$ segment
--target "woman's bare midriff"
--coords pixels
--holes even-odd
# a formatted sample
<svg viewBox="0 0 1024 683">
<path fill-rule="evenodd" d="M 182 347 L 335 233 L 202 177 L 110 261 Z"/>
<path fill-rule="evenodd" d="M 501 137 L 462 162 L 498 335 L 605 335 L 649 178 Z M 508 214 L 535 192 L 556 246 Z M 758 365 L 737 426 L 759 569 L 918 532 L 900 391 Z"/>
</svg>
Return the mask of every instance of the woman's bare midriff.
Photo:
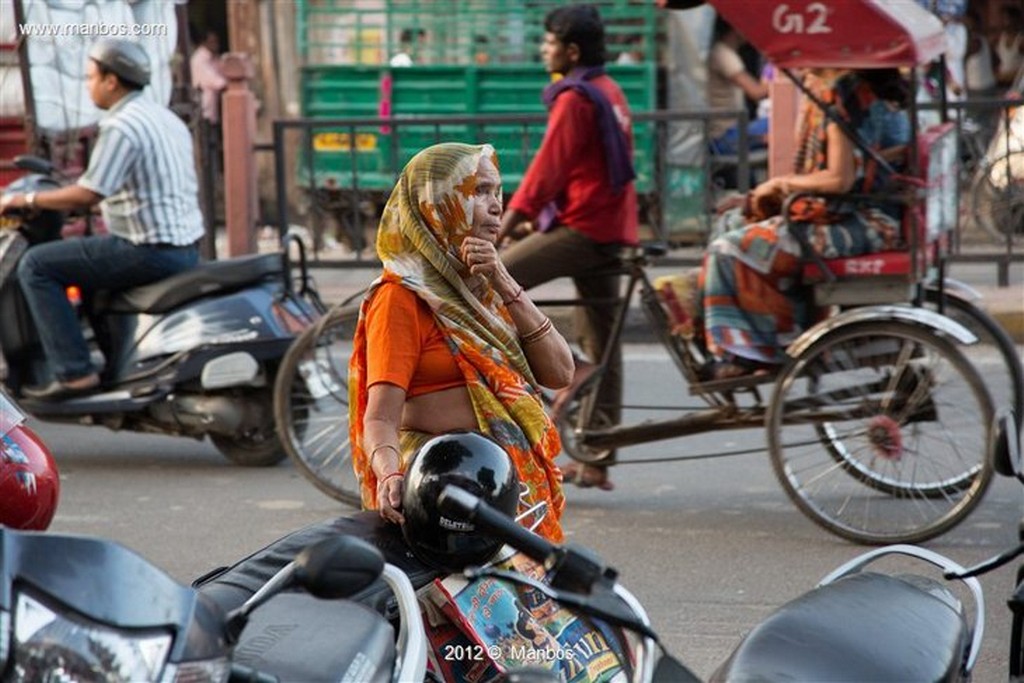
<svg viewBox="0 0 1024 683">
<path fill-rule="evenodd" d="M 478 425 L 468 391 L 464 386 L 437 391 L 408 398 L 403 407 L 402 428 L 432 434 L 439 434 L 461 429 L 477 429 Z"/>
</svg>

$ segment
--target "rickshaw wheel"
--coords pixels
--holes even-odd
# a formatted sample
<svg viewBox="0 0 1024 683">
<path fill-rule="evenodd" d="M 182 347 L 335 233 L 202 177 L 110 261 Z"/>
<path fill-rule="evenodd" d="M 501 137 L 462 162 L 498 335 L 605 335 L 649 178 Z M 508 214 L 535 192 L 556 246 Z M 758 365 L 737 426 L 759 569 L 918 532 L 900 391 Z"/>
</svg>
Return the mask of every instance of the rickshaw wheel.
<svg viewBox="0 0 1024 683">
<path fill-rule="evenodd" d="M 274 396 L 275 422 L 281 442 L 300 473 L 323 493 L 343 503 L 357 507 L 361 504 L 359 484 L 352 466 L 348 416 L 348 367 L 359 310 L 357 302 L 331 309 L 321 320 L 304 331 L 292 344 L 282 361 L 276 378 Z"/>
<path fill-rule="evenodd" d="M 880 320 L 843 326 L 824 334 L 788 365 L 778 377 L 765 419 L 773 468 L 784 490 L 798 508 L 820 526 L 842 537 L 866 544 L 918 543 L 950 530 L 979 503 L 993 476 L 988 442 L 993 407 L 980 375 L 951 342 L 928 329 L 901 322 Z"/>
</svg>

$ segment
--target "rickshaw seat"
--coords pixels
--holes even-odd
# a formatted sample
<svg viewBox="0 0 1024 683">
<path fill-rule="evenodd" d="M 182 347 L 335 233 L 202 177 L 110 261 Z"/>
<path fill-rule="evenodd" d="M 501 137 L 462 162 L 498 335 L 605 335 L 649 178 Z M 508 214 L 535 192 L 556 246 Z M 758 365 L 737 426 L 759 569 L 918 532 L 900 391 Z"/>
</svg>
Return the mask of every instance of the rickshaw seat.
<svg viewBox="0 0 1024 683">
<path fill-rule="evenodd" d="M 948 227 L 949 216 L 940 215 L 938 221 L 944 225 L 929 226 L 928 219 L 935 220 L 935 212 L 926 203 L 933 200 L 927 190 L 940 190 L 949 183 L 950 167 L 937 159 L 937 163 L 931 163 L 933 154 L 942 149 L 946 136 L 954 135 L 954 123 L 948 122 L 930 126 L 919 134 L 917 147 L 918 167 L 924 177 L 925 191 L 916 202 L 905 209 L 902 224 L 904 248 L 849 257 L 806 260 L 802 270 L 802 283 L 813 285 L 815 302 L 819 305 L 867 305 L 906 302 L 911 296 L 911 287 L 914 283 L 915 270 L 910 245 L 917 245 L 921 262 L 927 262 L 927 255 L 932 252 L 934 243 Z M 915 228 L 918 232 L 916 240 L 912 239 Z M 823 273 L 822 266 L 828 270 L 828 274 Z"/>
</svg>

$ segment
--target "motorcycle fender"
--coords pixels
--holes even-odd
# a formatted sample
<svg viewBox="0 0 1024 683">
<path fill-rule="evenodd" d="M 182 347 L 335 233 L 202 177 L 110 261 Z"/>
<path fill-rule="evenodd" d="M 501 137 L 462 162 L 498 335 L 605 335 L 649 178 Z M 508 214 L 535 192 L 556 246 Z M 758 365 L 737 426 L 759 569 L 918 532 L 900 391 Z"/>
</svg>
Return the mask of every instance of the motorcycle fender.
<svg viewBox="0 0 1024 683">
<path fill-rule="evenodd" d="M 844 311 L 817 324 L 806 331 L 787 348 L 787 354 L 793 358 L 798 358 L 813 344 L 832 331 L 848 325 L 869 322 L 897 321 L 930 329 L 940 335 L 951 338 L 961 344 L 967 345 L 976 343 L 978 339 L 972 332 L 958 322 L 925 308 L 915 307 L 885 305 L 860 307 Z"/>
</svg>

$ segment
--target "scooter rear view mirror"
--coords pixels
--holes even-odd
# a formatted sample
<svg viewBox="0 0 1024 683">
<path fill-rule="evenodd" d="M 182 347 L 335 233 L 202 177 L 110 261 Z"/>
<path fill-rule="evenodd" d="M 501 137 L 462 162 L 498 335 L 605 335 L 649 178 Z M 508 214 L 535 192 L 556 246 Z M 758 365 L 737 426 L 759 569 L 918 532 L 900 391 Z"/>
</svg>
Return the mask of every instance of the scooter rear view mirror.
<svg viewBox="0 0 1024 683">
<path fill-rule="evenodd" d="M 295 559 L 295 581 L 309 593 L 321 599 L 339 599 L 351 596 L 373 584 L 383 574 L 384 560 L 379 550 L 365 541 L 351 536 L 335 536 L 321 541 L 302 550 Z"/>
</svg>

